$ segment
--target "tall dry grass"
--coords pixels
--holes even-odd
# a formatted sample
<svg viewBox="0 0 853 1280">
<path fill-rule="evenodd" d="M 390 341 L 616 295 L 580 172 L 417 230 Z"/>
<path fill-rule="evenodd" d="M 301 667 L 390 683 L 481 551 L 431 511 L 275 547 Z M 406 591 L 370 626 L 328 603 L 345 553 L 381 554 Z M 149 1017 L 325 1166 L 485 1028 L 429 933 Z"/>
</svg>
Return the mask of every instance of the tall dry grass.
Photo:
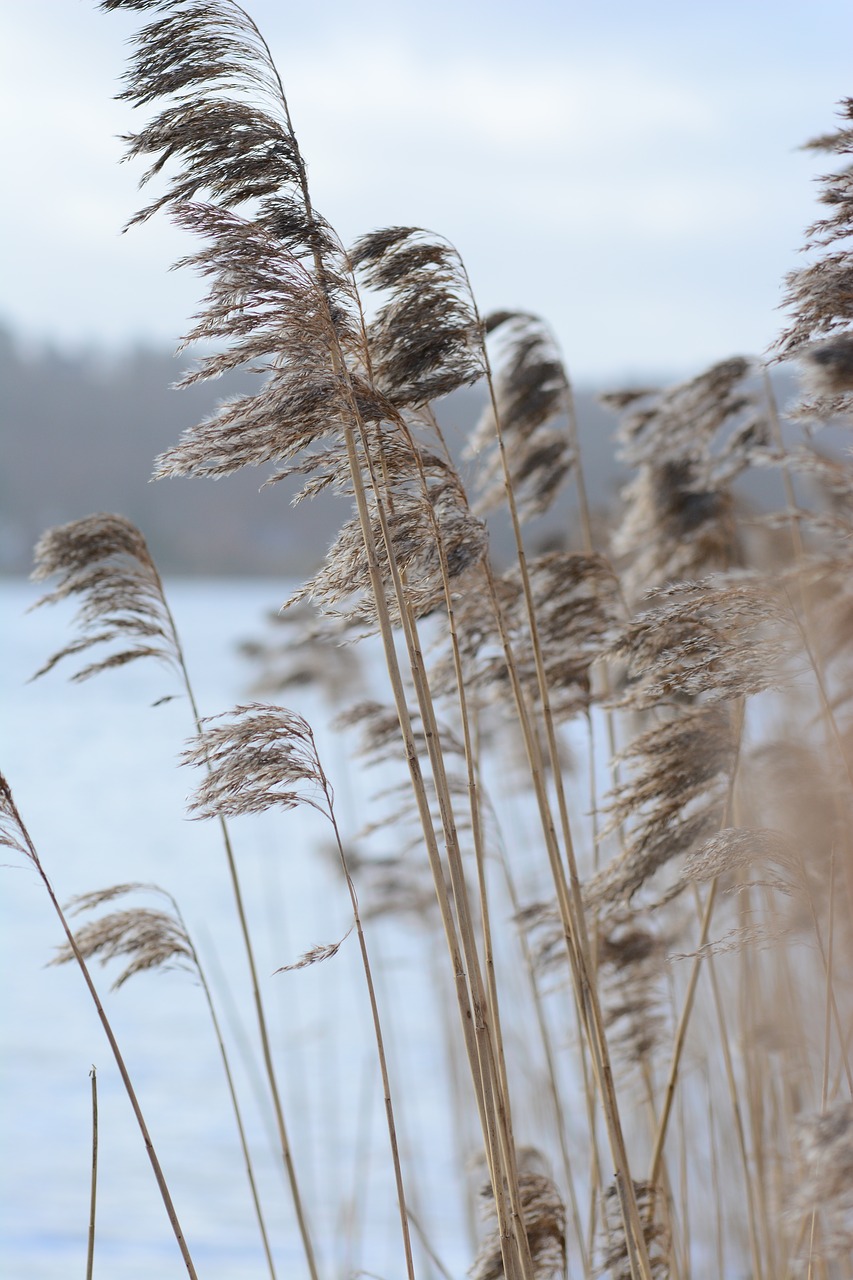
<svg viewBox="0 0 853 1280">
<path fill-rule="evenodd" d="M 207 281 L 208 295 L 185 340 L 207 346 L 184 384 L 247 365 L 262 374 L 257 392 L 224 403 L 155 462 L 155 476 L 216 477 L 252 465 L 303 478 L 302 501 L 330 487 L 350 500 L 350 511 L 319 570 L 291 599 L 284 643 L 270 643 L 262 687 L 273 698 L 306 678 L 326 680 L 354 754 L 400 773 L 355 849 L 339 836 L 332 778 L 304 718 L 272 701 L 238 706 L 228 719 L 200 717 L 162 585 L 139 532 L 119 517 L 92 516 L 44 536 L 36 575 L 61 577 L 47 600 L 80 597 L 80 635 L 44 667 L 106 645 L 76 679 L 144 656 L 168 659 L 185 679 L 195 724 L 186 760 L 202 771 L 191 810 L 220 822 L 253 982 L 259 1043 L 309 1274 L 321 1274 L 289 1144 L 229 823 L 245 813 L 310 804 L 328 819 L 348 890 L 370 1003 L 400 1217 L 400 1266 L 415 1276 L 413 1238 L 439 1271 L 442 1239 L 422 1221 L 415 1159 L 403 1161 L 385 1048 L 395 1015 L 367 946 L 372 918 L 413 912 L 426 934 L 444 1010 L 436 1029 L 457 1085 L 446 1101 L 461 1139 L 456 1197 L 477 1180 L 480 1244 L 470 1263 L 473 1280 L 547 1280 L 550 1276 L 836 1278 L 853 1275 L 853 1074 L 851 1070 L 851 554 L 853 478 L 847 455 L 821 448 L 820 427 L 850 420 L 853 360 L 849 280 L 850 168 L 836 168 L 820 187 L 827 215 L 810 230 L 811 263 L 787 280 L 788 326 L 770 360 L 734 357 L 675 387 L 624 389 L 607 396 L 632 478 L 609 525 L 587 500 L 570 377 L 555 338 L 537 317 L 515 311 L 482 316 L 454 246 L 416 227 L 394 227 L 366 234 L 348 251 L 314 207 L 286 96 L 269 50 L 248 14 L 230 0 L 105 0 L 101 8 L 152 11 L 133 43 L 124 97 L 157 113 L 127 142 L 162 192 L 131 221 L 164 212 L 202 242 L 184 261 Z M 128 971 L 198 957 L 177 915 L 136 908 L 102 917 L 69 937 L 67 957 L 132 955 Z M 437 425 L 436 400 L 477 381 L 487 404 L 461 469 Z M 576 486 L 578 519 L 561 548 L 537 555 L 524 530 L 566 484 Z M 388 669 L 386 702 L 371 701 L 334 657 L 374 635 Z M 779 357 L 799 361 L 805 396 L 783 421 L 767 368 Z M 503 571 L 491 562 L 485 514 L 501 507 L 513 528 L 515 561 Z M 754 470 L 778 476 L 778 508 L 757 512 L 737 496 Z M 37 858 L 7 788 L 3 790 L 5 841 Z M 832 156 L 850 154 L 853 100 L 836 131 L 812 144 Z M 349 941 L 309 951 L 299 964 L 323 963 Z M 255 1196 L 270 1272 L 276 1270 Z M 118 888 L 86 900 L 100 908 Z"/>
</svg>

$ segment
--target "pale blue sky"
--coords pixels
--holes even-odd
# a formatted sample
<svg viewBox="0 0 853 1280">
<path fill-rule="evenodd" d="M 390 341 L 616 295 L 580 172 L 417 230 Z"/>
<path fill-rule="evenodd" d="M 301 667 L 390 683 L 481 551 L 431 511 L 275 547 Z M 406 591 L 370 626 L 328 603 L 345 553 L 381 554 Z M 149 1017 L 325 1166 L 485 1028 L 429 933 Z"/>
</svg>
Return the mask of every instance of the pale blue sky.
<svg viewBox="0 0 853 1280">
<path fill-rule="evenodd" d="M 777 334 L 782 276 L 797 263 L 804 225 L 815 215 L 813 178 L 823 164 L 797 147 L 809 137 L 832 127 L 837 100 L 853 93 L 853 9 L 847 0 L 788 3 L 590 3 L 374 0 L 291 5 L 282 0 L 247 0 L 279 63 L 318 205 L 347 242 L 368 229 L 396 222 L 424 225 L 447 235 L 463 254 L 483 308 L 520 305 L 551 319 L 578 381 L 655 372 L 688 372 L 734 352 L 761 352 Z M 166 269 L 189 246 L 163 219 L 120 237 L 120 227 L 137 206 L 134 168 L 118 164 L 122 148 L 115 135 L 137 126 L 132 113 L 113 100 L 133 17 L 98 13 L 88 0 L 5 0 L 0 76 L 4 186 L 0 315 L 32 338 L 50 337 L 71 348 L 98 341 L 115 346 L 141 338 L 173 345 L 200 295 L 195 279 Z"/>
</svg>

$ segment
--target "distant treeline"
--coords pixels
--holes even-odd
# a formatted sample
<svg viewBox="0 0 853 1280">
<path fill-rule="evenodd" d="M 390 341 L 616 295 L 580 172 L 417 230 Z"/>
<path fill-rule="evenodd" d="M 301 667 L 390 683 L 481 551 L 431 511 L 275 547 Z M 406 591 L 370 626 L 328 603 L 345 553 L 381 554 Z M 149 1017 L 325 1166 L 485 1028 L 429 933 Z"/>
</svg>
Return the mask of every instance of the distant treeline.
<svg viewBox="0 0 853 1280">
<path fill-rule="evenodd" d="M 8 329 L 0 328 L 0 376 L 5 463 L 0 471 L 0 573 L 20 574 L 30 571 L 33 545 L 44 529 L 99 510 L 125 515 L 142 529 L 164 573 L 303 576 L 317 564 L 340 524 L 339 499 L 327 494 L 303 504 L 297 519 L 289 504 L 297 485 L 284 482 L 261 489 L 267 473 L 245 471 L 217 481 L 177 479 L 148 483 L 155 456 L 177 440 L 184 429 L 208 415 L 220 400 L 248 391 L 254 376 L 246 373 L 180 391 L 171 389 L 186 363 L 160 350 L 140 347 L 112 357 L 94 352 L 70 356 L 47 346 L 36 350 L 22 346 Z M 594 509 L 604 510 L 623 479 L 614 455 L 613 417 L 596 403 L 594 390 L 580 390 L 577 397 L 585 473 Z M 448 396 L 441 415 L 453 447 L 461 453 L 483 404 L 477 388 Z M 530 532 L 531 546 L 571 538 L 571 492 Z M 505 539 L 499 520 L 493 530 L 493 544 L 499 558 Z"/>
</svg>

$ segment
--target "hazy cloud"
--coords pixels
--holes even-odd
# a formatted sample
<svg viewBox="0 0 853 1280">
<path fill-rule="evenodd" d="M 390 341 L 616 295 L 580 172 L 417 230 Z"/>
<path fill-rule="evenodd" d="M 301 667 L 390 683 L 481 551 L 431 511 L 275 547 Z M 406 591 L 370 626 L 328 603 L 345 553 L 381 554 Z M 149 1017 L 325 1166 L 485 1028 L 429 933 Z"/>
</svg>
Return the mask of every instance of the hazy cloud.
<svg viewBox="0 0 853 1280">
<path fill-rule="evenodd" d="M 296 14 L 270 0 L 249 3 L 280 63 L 318 204 L 346 239 L 386 222 L 420 223 L 448 235 L 462 251 L 484 307 L 521 304 L 550 316 L 579 375 L 604 375 L 630 368 L 687 368 L 739 349 L 762 349 L 775 336 L 781 276 L 794 265 L 804 226 L 812 216 L 812 159 L 794 151 L 811 134 L 831 127 L 835 100 L 852 90 L 846 66 L 853 16 L 838 0 L 818 0 L 811 6 L 751 3 L 677 14 L 671 4 L 575 6 L 552 3 L 438 5 L 427 23 L 420 5 L 369 0 L 357 9 L 337 2 Z M 134 22 L 62 0 L 44 0 L 9 11 L 0 80 L 4 172 L 13 177 L 0 224 L 7 249 L 2 306 L 9 321 L 68 343 L 129 340 L 136 335 L 173 342 L 200 294 L 196 281 L 165 271 L 187 244 L 161 219 L 121 239 L 120 228 L 136 207 L 135 172 L 117 163 L 122 149 L 116 135 L 136 126 L 132 112 L 112 100 Z"/>
</svg>

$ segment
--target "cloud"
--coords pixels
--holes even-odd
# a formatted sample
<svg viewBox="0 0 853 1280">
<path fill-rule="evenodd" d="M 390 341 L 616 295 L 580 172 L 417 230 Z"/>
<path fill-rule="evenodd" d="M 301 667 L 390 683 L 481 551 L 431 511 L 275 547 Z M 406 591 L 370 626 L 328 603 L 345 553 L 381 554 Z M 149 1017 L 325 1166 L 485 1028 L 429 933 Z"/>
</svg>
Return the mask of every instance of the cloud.
<svg viewBox="0 0 853 1280">
<path fill-rule="evenodd" d="M 842 57 L 828 52 L 819 68 L 808 61 L 804 18 L 769 26 L 756 5 L 740 6 L 736 42 L 716 22 L 691 12 L 675 22 L 613 2 L 569 21 L 561 6 L 533 0 L 526 20 L 476 3 L 454 11 L 452 34 L 441 22 L 415 28 L 413 5 L 330 6 L 321 27 L 306 11 L 295 24 L 267 0 L 252 5 L 280 61 L 317 204 L 348 241 L 367 229 L 397 221 L 424 225 L 448 235 L 462 251 L 484 305 L 521 305 L 547 312 L 581 372 L 624 363 L 685 364 L 725 345 L 759 347 L 772 339 L 779 280 L 794 263 L 802 229 L 812 216 L 812 159 L 793 152 L 805 137 L 831 126 L 833 99 L 842 95 Z M 168 264 L 187 250 L 186 242 L 161 218 L 121 239 L 118 231 L 137 206 L 138 166 L 121 166 L 119 134 L 139 124 L 124 104 L 112 102 L 134 21 L 48 0 L 11 11 L 0 79 L 0 111 L 15 127 L 5 130 L 3 171 L 13 177 L 0 231 L 14 249 L 3 284 L 10 318 L 69 342 L 96 337 L 117 340 L 137 332 L 164 340 L 182 333 L 201 289 L 189 275 L 167 275 Z M 700 297 L 701 319 L 685 326 L 684 308 Z M 820 0 L 813 14 L 833 6 Z"/>
</svg>

